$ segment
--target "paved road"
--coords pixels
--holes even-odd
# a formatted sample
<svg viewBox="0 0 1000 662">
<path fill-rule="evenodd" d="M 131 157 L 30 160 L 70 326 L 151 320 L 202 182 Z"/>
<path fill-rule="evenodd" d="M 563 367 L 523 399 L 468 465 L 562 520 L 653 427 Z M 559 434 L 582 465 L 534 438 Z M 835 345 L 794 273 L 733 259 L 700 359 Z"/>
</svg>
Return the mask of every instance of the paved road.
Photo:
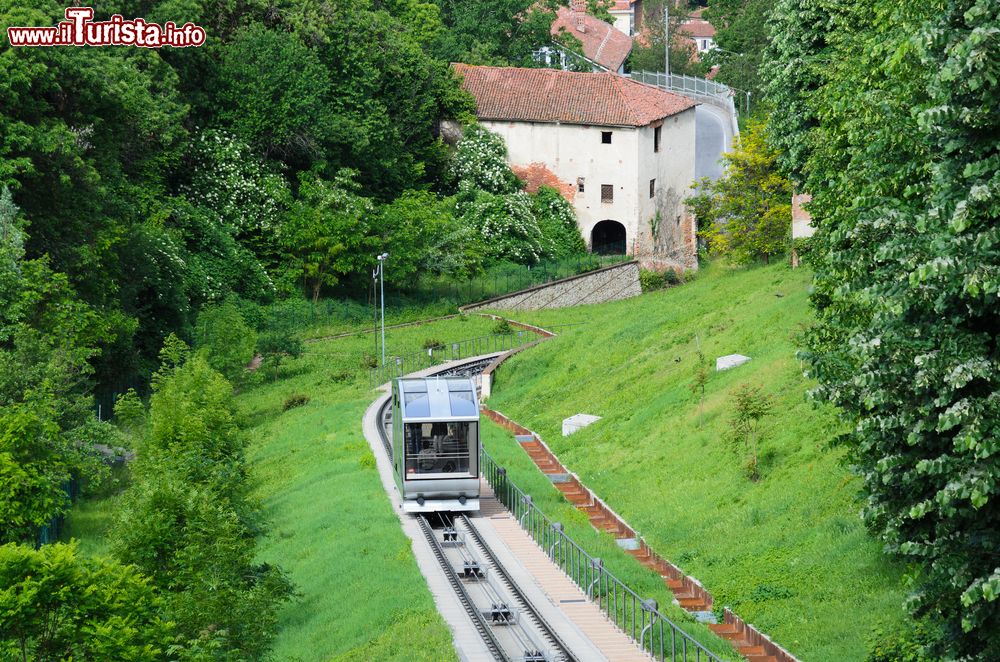
<svg viewBox="0 0 1000 662">
<path fill-rule="evenodd" d="M 729 121 L 723 112 L 708 104 L 704 103 L 696 107 L 696 167 L 695 174 L 696 178 L 707 177 L 717 179 L 722 173 L 722 167 L 720 161 L 721 155 L 730 148 L 731 138 L 726 128 Z"/>
</svg>

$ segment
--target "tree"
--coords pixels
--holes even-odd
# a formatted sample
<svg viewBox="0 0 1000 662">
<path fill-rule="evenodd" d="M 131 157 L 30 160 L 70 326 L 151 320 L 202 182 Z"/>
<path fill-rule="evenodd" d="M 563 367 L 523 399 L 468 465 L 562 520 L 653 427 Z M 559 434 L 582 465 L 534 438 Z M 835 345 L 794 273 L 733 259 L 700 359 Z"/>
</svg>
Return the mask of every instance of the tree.
<svg viewBox="0 0 1000 662">
<path fill-rule="evenodd" d="M 714 40 L 719 48 L 705 54 L 704 59 L 708 65 L 719 65 L 719 70 L 714 79 L 743 91 L 749 91 L 755 100 L 761 96 L 762 89 L 759 72 L 764 53 L 770 43 L 768 23 L 775 0 L 712 0 L 703 15 L 716 29 Z"/>
<path fill-rule="evenodd" d="M 463 182 L 471 188 L 495 194 L 513 193 L 521 189 L 522 183 L 512 171 L 507 162 L 507 147 L 502 137 L 478 124 L 473 124 L 465 129 L 462 138 L 457 144 L 455 153 L 449 165 L 448 176 L 450 181 L 457 190 Z"/>
<path fill-rule="evenodd" d="M 248 439 L 237 423 L 231 397 L 232 386 L 199 355 L 192 355 L 184 343 L 171 336 L 161 352 L 163 362 L 155 377 L 146 426 L 136 433 L 137 458 L 132 465 L 133 483 L 121 497 L 118 515 L 110 535 L 112 552 L 119 561 L 137 566 L 159 588 L 164 600 L 164 613 L 177 624 L 177 633 L 187 650 L 205 651 L 204 660 L 264 660 L 276 632 L 278 607 L 292 596 L 292 586 L 279 568 L 255 561 L 255 537 L 261 533 L 262 519 L 257 505 L 251 498 L 245 454 Z M 133 428 L 144 418 L 127 397 L 123 402 Z"/>
<path fill-rule="evenodd" d="M 643 13 L 641 33 L 644 39 L 636 40 L 628 59 L 628 67 L 635 71 L 663 72 L 665 67 L 664 30 L 664 0 L 639 5 Z M 689 16 L 688 10 L 672 0 L 668 0 L 670 4 L 669 10 L 670 70 L 672 74 L 703 75 L 708 67 L 694 58 L 696 51 L 689 37 L 684 36 L 682 26 Z"/>
<path fill-rule="evenodd" d="M 1000 567 L 995 553 L 1000 544 L 1000 466 L 996 461 L 998 430 L 997 307 L 998 175 L 1000 116 L 1000 44 L 995 37 L 1000 11 L 995 3 L 966 0 L 941 3 L 898 1 L 874 7 L 855 3 L 778 6 L 773 69 L 783 74 L 773 80 L 770 93 L 787 121 L 773 120 L 778 142 L 789 147 L 788 167 L 813 195 L 815 289 L 811 299 L 818 317 L 803 353 L 819 386 L 814 395 L 838 406 L 850 430 L 841 438 L 864 481 L 864 520 L 887 548 L 914 567 L 910 607 L 916 618 L 928 617 L 943 633 L 929 650 L 936 659 L 990 660 L 1000 658 Z"/>
<path fill-rule="evenodd" d="M 108 559 L 86 557 L 79 554 L 76 545 L 52 544 L 34 550 L 26 546 L 8 544 L 0 546 L 0 619 L 0 655 L 3 659 L 49 661 L 70 659 L 85 661 L 156 661 L 175 658 L 171 653 L 174 644 L 173 625 L 162 614 L 162 601 L 148 580 L 133 566 L 123 565 Z"/>
<path fill-rule="evenodd" d="M 341 171 L 332 182 L 307 174 L 300 175 L 299 198 L 293 206 L 281 229 L 281 241 L 299 267 L 299 271 L 314 303 L 318 300 L 324 286 L 333 286 L 345 275 L 360 273 L 372 262 L 371 256 L 378 247 L 373 238 L 374 207 L 370 200 L 359 195 L 354 171 Z"/>
<path fill-rule="evenodd" d="M 239 311 L 234 304 L 228 302 L 221 305 L 210 307 L 202 310 L 197 319 L 197 348 L 205 352 L 206 359 L 209 365 L 231 381 L 237 381 L 244 375 L 247 366 L 253 358 L 257 340 L 255 332 L 247 325 Z"/>
<path fill-rule="evenodd" d="M 758 259 L 768 263 L 771 257 L 786 251 L 790 241 L 791 215 L 791 187 L 789 182 L 780 172 L 777 166 L 778 153 L 768 146 L 765 139 L 766 124 L 752 120 L 741 136 L 738 146 L 723 157 L 727 167 L 722 177 L 715 181 L 704 177 L 697 185 L 698 193 L 687 202 L 701 225 L 699 235 L 708 241 L 709 250 L 721 254 L 729 254 L 739 263 L 749 263 Z"/>
<path fill-rule="evenodd" d="M 264 363 L 274 366 L 274 379 L 278 379 L 280 364 L 285 357 L 296 358 L 301 355 L 303 348 L 302 341 L 287 331 L 272 331 L 261 335 L 258 341 L 257 351 L 264 357 Z"/>
<path fill-rule="evenodd" d="M 759 436 L 761 420 L 770 414 L 773 404 L 771 397 L 761 392 L 761 388 L 743 383 L 733 396 L 733 413 L 730 423 L 731 442 L 735 450 L 743 453 L 745 457 L 744 469 L 748 478 L 753 482 L 760 479 L 759 462 Z"/>
<path fill-rule="evenodd" d="M 702 351 L 699 348 L 696 353 L 695 364 L 689 388 L 693 395 L 698 396 L 699 408 L 699 425 L 703 415 L 703 410 L 706 387 L 710 374 L 710 363 Z"/>
<path fill-rule="evenodd" d="M 278 158 L 300 169 L 319 159 L 335 131 L 349 131 L 330 105 L 332 83 L 329 69 L 322 63 L 314 49 L 310 49 L 296 34 L 277 30 L 269 30 L 258 23 L 239 32 L 220 54 L 218 98 L 221 104 L 219 118 L 243 140 L 267 157 Z"/>
<path fill-rule="evenodd" d="M 550 30 L 559 2 L 552 0 L 488 0 L 471 4 L 460 0 L 434 0 L 441 9 L 441 16 L 448 30 L 442 34 L 435 50 L 437 55 L 446 61 L 507 66 L 539 66 L 532 56 L 532 51 L 551 42 Z"/>
</svg>

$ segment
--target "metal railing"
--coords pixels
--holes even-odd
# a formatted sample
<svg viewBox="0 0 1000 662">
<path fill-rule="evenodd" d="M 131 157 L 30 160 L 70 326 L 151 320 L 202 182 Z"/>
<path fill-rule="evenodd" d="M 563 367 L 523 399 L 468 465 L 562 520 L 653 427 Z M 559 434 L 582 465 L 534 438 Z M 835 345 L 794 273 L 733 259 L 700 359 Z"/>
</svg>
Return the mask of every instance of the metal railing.
<svg viewBox="0 0 1000 662">
<path fill-rule="evenodd" d="M 523 528 L 558 566 L 569 576 L 621 631 L 629 635 L 638 646 L 660 661 L 708 660 L 722 662 L 720 658 L 661 613 L 655 600 L 644 599 L 618 579 L 604 567 L 601 560 L 590 555 L 565 533 L 561 524 L 552 520 L 536 507 L 530 497 L 509 480 L 504 469 L 498 465 L 485 449 L 481 448 L 480 459 L 481 472 L 493 489 L 497 498 L 512 514 Z"/>
<path fill-rule="evenodd" d="M 725 100 L 733 98 L 737 91 L 727 85 L 703 78 L 681 74 L 672 74 L 668 75 L 662 72 L 635 71 L 630 74 L 633 79 L 643 83 L 652 85 L 673 91 Z"/>
<path fill-rule="evenodd" d="M 486 335 L 437 345 L 416 353 L 388 358 L 386 364 L 370 369 L 370 383 L 374 387 L 408 373 L 449 361 L 514 349 L 538 339 L 539 335 L 532 331 L 521 329 L 514 329 L 511 333 Z"/>
</svg>

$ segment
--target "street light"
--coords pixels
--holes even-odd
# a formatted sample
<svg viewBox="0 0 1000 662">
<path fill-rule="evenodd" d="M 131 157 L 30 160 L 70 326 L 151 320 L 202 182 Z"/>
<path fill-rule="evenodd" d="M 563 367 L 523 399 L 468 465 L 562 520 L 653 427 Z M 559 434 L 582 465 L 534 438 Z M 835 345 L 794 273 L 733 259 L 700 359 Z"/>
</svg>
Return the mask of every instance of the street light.
<svg viewBox="0 0 1000 662">
<path fill-rule="evenodd" d="M 381 364 L 385 366 L 385 330 L 384 307 L 384 260 L 388 257 L 389 253 L 383 253 L 375 257 L 378 261 L 378 267 L 373 272 L 373 279 L 378 279 L 380 283 L 381 315 Z"/>
</svg>

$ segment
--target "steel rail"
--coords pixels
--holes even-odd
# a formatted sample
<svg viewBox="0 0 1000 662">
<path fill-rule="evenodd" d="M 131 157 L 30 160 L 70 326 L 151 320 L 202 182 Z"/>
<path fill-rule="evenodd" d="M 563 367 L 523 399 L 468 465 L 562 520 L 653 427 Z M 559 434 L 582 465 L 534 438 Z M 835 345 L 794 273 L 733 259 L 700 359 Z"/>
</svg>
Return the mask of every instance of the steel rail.
<svg viewBox="0 0 1000 662">
<path fill-rule="evenodd" d="M 558 651 L 556 659 L 565 662 L 576 662 L 569 648 L 533 605 L 497 558 L 495 554 L 476 529 L 471 519 L 463 513 L 459 513 L 458 517 L 462 522 L 464 527 L 476 545 L 495 570 L 499 578 L 514 598 L 519 602 L 523 613 L 529 616 L 542 636 L 548 639 L 551 645 Z"/>
<path fill-rule="evenodd" d="M 509 662 L 509 658 L 504 653 L 492 630 L 474 604 L 466 588 L 452 566 L 446 558 L 442 546 L 434 534 L 433 530 L 426 516 L 420 514 L 418 521 L 422 531 L 430 546 L 435 557 L 446 576 L 455 593 L 490 653 L 497 662 Z"/>
</svg>

